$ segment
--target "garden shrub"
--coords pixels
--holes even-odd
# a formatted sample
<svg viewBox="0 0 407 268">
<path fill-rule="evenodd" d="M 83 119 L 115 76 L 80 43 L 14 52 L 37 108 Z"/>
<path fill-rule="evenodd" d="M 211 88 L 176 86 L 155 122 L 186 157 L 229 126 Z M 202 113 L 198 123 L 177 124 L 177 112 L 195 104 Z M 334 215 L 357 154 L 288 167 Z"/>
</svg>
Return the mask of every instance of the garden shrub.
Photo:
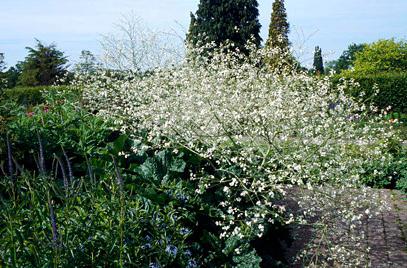
<svg viewBox="0 0 407 268">
<path fill-rule="evenodd" d="M 342 77 L 348 80 L 353 80 L 359 84 L 359 86 L 349 87 L 348 92 L 351 96 L 360 98 L 363 100 L 376 106 L 380 109 L 387 109 L 389 106 L 391 111 L 406 113 L 407 111 L 407 72 L 386 72 L 371 74 L 364 74 L 353 72 L 334 76 L 334 82 L 338 83 L 338 82 Z"/>
<path fill-rule="evenodd" d="M 249 58 L 237 53 L 224 54 L 222 47 L 207 58 L 201 54 L 198 47 L 184 63 L 171 69 L 157 70 L 149 76 L 140 78 L 131 76 L 126 81 L 111 79 L 101 72 L 91 80 L 77 81 L 84 88 L 83 95 L 87 107 L 94 110 L 98 116 L 112 120 L 120 126 L 121 131 L 136 138 L 142 130 L 153 145 L 159 148 L 183 148 L 208 162 L 213 172 L 209 174 L 196 169 L 190 179 L 197 182 L 197 193 L 204 196 L 214 192 L 218 194 L 220 219 L 216 223 L 222 231 L 220 237 L 227 245 L 234 240 L 251 241 L 257 237 L 264 237 L 273 226 L 290 223 L 295 220 L 293 216 L 284 213 L 286 207 L 278 205 L 278 201 L 286 192 L 287 185 L 295 185 L 301 188 L 315 189 L 329 184 L 335 192 L 339 188 L 345 194 L 347 188 L 363 187 L 364 167 L 373 161 L 386 165 L 392 160 L 387 140 L 396 133 L 380 116 L 372 117 L 370 107 L 358 102 L 345 93 L 349 86 L 346 82 L 333 85 L 330 77 L 319 79 L 290 69 L 270 71 L 261 61 L 274 51 L 253 50 Z M 355 196 L 343 199 L 358 207 L 342 206 L 350 211 L 347 215 L 357 214 L 367 201 Z M 345 262 L 351 253 L 341 248 L 333 258 L 340 263 Z M 243 244 L 235 244 L 235 251 L 252 254 Z M 364 215 L 344 218 L 354 227 L 355 221 Z M 325 202 L 333 202 L 334 198 L 325 198 Z"/>
</svg>

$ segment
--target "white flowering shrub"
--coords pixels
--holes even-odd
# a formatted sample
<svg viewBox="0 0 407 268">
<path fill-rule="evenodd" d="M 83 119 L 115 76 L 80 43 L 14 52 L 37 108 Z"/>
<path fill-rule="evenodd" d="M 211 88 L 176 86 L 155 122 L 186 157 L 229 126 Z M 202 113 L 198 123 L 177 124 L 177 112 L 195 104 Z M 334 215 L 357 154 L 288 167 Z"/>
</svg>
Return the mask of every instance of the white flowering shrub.
<svg viewBox="0 0 407 268">
<path fill-rule="evenodd" d="M 388 140 L 393 134 L 392 128 L 383 124 L 379 116 L 371 116 L 372 108 L 356 102 L 345 94 L 346 84 L 333 87 L 329 78 L 312 77 L 302 72 L 287 69 L 272 71 L 262 63 L 268 51 L 254 49 L 248 57 L 241 55 L 238 51 L 223 53 L 224 49 L 215 50 L 207 57 L 200 57 L 200 49 L 189 54 L 196 56 L 185 59 L 184 63 L 171 69 L 156 70 L 147 76 L 130 75 L 125 78 L 116 79 L 102 73 L 86 81 L 79 81 L 83 89 L 83 97 L 87 106 L 101 116 L 113 119 L 121 126 L 121 130 L 131 134 L 137 139 L 139 132 L 148 132 L 148 138 L 154 145 L 177 149 L 184 148 L 207 160 L 215 172 L 211 174 L 197 171 L 191 174 L 191 179 L 200 182 L 197 192 L 202 194 L 216 189 L 224 192 L 219 204 L 222 214 L 217 223 L 223 230 L 222 236 L 226 239 L 233 237 L 261 236 L 267 232 L 267 226 L 274 223 L 289 223 L 295 221 L 294 215 L 284 215 L 285 207 L 274 202 L 285 193 L 286 185 L 294 185 L 310 189 L 323 185 L 342 189 L 360 187 L 365 166 L 374 160 L 385 165 L 392 158 L 387 152 Z"/>
</svg>

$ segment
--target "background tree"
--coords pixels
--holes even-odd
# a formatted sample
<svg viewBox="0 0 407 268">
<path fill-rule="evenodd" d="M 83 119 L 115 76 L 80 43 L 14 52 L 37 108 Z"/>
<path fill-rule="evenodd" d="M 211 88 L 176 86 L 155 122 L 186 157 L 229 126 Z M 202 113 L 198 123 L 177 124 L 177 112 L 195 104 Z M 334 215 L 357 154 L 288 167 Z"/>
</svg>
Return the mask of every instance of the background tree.
<svg viewBox="0 0 407 268">
<path fill-rule="evenodd" d="M 1 72 L 5 69 L 4 54 L 5 53 L 0 53 L 0 72 Z"/>
<path fill-rule="evenodd" d="M 355 58 L 352 69 L 347 70 L 340 72 L 340 77 L 354 80 L 360 85 L 351 89 L 349 93 L 355 97 L 360 98 L 365 103 L 373 105 L 379 109 L 385 109 L 394 112 L 407 113 L 407 44 L 405 40 L 397 41 L 394 39 L 382 39 L 370 44 L 367 44 L 362 51 L 355 53 Z"/>
<path fill-rule="evenodd" d="M 0 89 L 8 88 L 12 88 L 16 86 L 18 79 L 19 76 L 21 72 L 21 63 L 17 63 L 15 67 L 11 67 L 6 70 L 6 65 L 4 61 L 4 53 L 0 53 Z"/>
<path fill-rule="evenodd" d="M 273 48 L 277 47 L 284 51 L 288 51 L 290 44 L 288 36 L 289 32 L 289 23 L 287 19 L 287 15 L 284 3 L 284 0 L 275 0 L 272 6 L 271 22 L 269 26 L 269 33 L 268 38 L 266 43 L 266 47 Z"/>
<path fill-rule="evenodd" d="M 407 45 L 406 41 L 396 41 L 393 39 L 386 40 L 384 39 L 378 41 L 371 44 L 366 45 L 363 50 L 357 53 L 355 58 L 354 65 L 354 72 L 366 74 L 371 74 L 385 72 L 407 72 Z"/>
<path fill-rule="evenodd" d="M 75 72 L 82 73 L 86 73 L 90 74 L 95 72 L 97 69 L 101 68 L 101 65 L 91 51 L 86 50 L 82 50 L 79 58 L 79 62 L 77 64 L 76 63 L 74 68 Z"/>
<path fill-rule="evenodd" d="M 7 80 L 4 73 L 3 72 L 4 68 L 5 70 L 4 54 L 2 53 L 0 53 L 0 89 L 2 89 L 6 87 L 7 85 Z"/>
<path fill-rule="evenodd" d="M 187 37 L 187 41 L 193 45 L 203 45 L 207 43 L 213 42 L 217 45 L 223 44 L 229 41 L 242 51 L 246 51 L 245 46 L 250 39 L 258 48 L 261 42 L 260 31 L 261 26 L 258 19 L 259 12 L 257 0 L 201 0 L 199 4 L 198 9 L 195 15 L 191 13 L 191 23 Z"/>
<path fill-rule="evenodd" d="M 301 70 L 303 69 L 298 61 L 292 54 L 290 50 L 290 42 L 288 37 L 289 31 L 289 23 L 287 19 L 287 15 L 284 3 L 284 0 L 275 0 L 272 7 L 271 21 L 269 27 L 269 35 L 265 45 L 269 52 L 265 59 L 265 63 L 271 68 L 269 69 L 280 72 L 286 70 L 293 70 L 291 69 Z"/>
<path fill-rule="evenodd" d="M 57 50 L 56 45 L 52 44 L 47 46 L 42 43 L 38 40 L 36 40 L 37 44 L 36 44 L 35 48 L 27 47 L 28 53 L 25 59 L 21 64 L 21 74 L 19 78 L 18 84 L 25 86 L 29 86 L 52 85 L 56 83 L 58 79 L 63 77 L 67 72 L 67 68 L 66 64 L 68 61 L 63 52 Z"/>
<path fill-rule="evenodd" d="M 102 52 L 101 59 L 106 68 L 121 71 L 127 70 L 138 71 L 145 71 L 157 68 L 164 68 L 175 64 L 181 61 L 184 56 L 184 40 L 175 33 L 161 32 L 154 31 L 148 28 L 144 22 L 133 12 L 126 15 L 125 14 L 115 26 L 115 31 L 111 33 L 102 36 L 100 43 L 102 47 Z"/>
<path fill-rule="evenodd" d="M 21 74 L 21 63 L 17 63 L 16 65 L 11 67 L 5 72 L 5 76 L 7 81 L 7 86 L 8 88 L 12 88 L 16 86 L 18 82 L 19 78 L 19 77 Z"/>
<path fill-rule="evenodd" d="M 364 47 L 365 48 L 366 44 L 352 44 L 348 46 L 348 47 L 337 60 L 331 61 L 327 63 L 327 69 L 335 71 L 337 73 L 339 73 L 344 70 L 348 70 L 352 68 L 353 68 L 357 53 L 363 51 Z"/>
<path fill-rule="evenodd" d="M 319 75 L 322 74 L 324 74 L 324 68 L 322 55 L 322 51 L 320 47 L 318 46 L 315 47 L 314 58 L 313 65 L 315 73 Z"/>
</svg>

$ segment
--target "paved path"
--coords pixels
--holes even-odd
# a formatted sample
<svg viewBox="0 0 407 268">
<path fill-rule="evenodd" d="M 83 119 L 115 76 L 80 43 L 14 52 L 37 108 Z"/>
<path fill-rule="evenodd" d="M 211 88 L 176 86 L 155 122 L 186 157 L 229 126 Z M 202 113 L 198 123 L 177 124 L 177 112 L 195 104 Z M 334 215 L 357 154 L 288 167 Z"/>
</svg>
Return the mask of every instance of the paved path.
<svg viewBox="0 0 407 268">
<path fill-rule="evenodd" d="M 369 219 L 366 225 L 367 231 L 367 241 L 368 245 L 371 249 L 369 254 L 371 266 L 374 267 L 407 267 L 407 246 L 406 242 L 407 226 L 407 200 L 398 191 L 380 190 L 380 195 L 383 200 L 385 200 L 391 204 L 391 210 L 383 212 L 377 217 Z"/>
<path fill-rule="evenodd" d="M 336 240 L 330 246 L 334 245 L 341 246 L 351 251 L 353 255 L 349 255 L 348 264 L 346 264 L 325 258 L 329 255 L 329 250 L 324 251 L 320 249 L 317 250 L 322 258 L 317 258 L 313 252 L 311 258 L 294 261 L 294 257 L 298 255 L 300 251 L 310 245 L 321 245 L 320 241 L 322 232 L 311 225 L 309 226 L 298 226 L 292 229 L 294 241 L 287 249 L 287 254 L 286 259 L 291 260 L 289 267 L 303 267 L 305 262 L 313 264 L 312 267 L 387 267 L 407 268 L 407 245 L 406 241 L 407 231 L 407 201 L 406 196 L 397 191 L 385 190 L 373 190 L 378 195 L 380 199 L 385 201 L 391 209 L 382 211 L 370 218 L 366 217 L 363 218 L 360 225 L 355 230 L 349 230 L 348 226 L 337 223 L 334 225 L 338 235 L 333 235 L 331 241 Z M 292 212 L 299 208 L 295 206 L 296 198 L 294 192 L 287 201 Z M 343 238 L 352 232 L 353 236 L 359 236 L 363 238 L 360 242 Z M 352 263 L 354 256 L 358 256 L 362 260 L 358 263 L 354 262 Z M 311 252 L 316 248 L 315 246 L 308 247 Z M 328 230 L 329 236 L 334 232 Z M 341 258 L 346 260 L 346 254 Z M 316 219 L 314 223 L 319 222 Z"/>
</svg>

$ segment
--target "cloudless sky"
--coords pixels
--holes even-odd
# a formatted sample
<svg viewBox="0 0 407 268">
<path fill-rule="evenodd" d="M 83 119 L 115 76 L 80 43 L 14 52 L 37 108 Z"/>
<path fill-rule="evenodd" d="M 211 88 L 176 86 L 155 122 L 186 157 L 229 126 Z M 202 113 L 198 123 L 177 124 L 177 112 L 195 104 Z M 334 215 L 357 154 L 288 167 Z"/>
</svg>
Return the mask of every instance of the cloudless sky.
<svg viewBox="0 0 407 268">
<path fill-rule="evenodd" d="M 72 64 L 76 62 L 81 50 L 86 49 L 98 54 L 100 47 L 98 41 L 101 35 L 112 31 L 114 23 L 118 22 L 122 15 L 134 11 L 150 28 L 167 31 L 171 28 L 177 30 L 182 36 L 189 26 L 190 12 L 195 12 L 200 0 L 0 0 L 0 52 L 5 53 L 6 63 L 10 66 L 25 59 L 26 51 L 25 46 L 35 46 L 34 38 L 41 40 L 46 44 L 57 43 L 57 48 L 65 52 Z M 407 39 L 407 0 L 286 0 L 286 7 L 291 28 L 290 38 L 298 55 L 304 63 L 309 63 L 312 57 L 314 46 L 318 45 L 322 48 L 326 60 L 336 59 L 349 44 L 353 43 L 372 42 L 382 38 Z M 264 42 L 267 38 L 273 0 L 259 0 L 260 22 L 262 26 L 261 34 Z"/>
</svg>

